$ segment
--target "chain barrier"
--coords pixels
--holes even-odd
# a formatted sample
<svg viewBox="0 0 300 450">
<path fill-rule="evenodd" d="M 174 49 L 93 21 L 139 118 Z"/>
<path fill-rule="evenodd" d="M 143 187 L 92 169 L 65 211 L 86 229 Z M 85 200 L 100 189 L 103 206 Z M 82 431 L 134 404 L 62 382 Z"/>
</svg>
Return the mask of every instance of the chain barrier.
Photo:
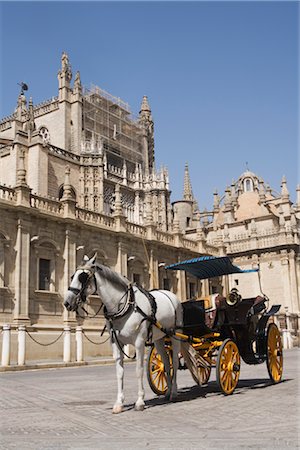
<svg viewBox="0 0 300 450">
<path fill-rule="evenodd" d="M 51 342 L 46 344 L 44 343 L 42 343 L 38 341 L 34 338 L 33 337 L 27 330 L 25 330 L 28 335 L 33 341 L 39 345 L 44 346 L 48 346 L 52 345 L 57 342 L 64 333 L 64 329 L 61 333 L 55 340 Z"/>
<path fill-rule="evenodd" d="M 110 338 L 110 336 L 102 342 L 95 342 L 89 338 L 83 330 L 82 329 L 82 333 L 89 342 L 95 345 L 101 345 L 107 342 Z"/>
</svg>

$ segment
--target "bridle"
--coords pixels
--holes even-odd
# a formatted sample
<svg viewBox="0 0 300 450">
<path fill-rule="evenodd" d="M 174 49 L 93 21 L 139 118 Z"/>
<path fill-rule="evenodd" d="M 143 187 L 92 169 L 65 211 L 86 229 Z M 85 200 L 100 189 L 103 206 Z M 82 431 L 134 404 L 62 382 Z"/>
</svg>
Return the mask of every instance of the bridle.
<svg viewBox="0 0 300 450">
<path fill-rule="evenodd" d="M 71 286 L 68 287 L 68 291 L 69 291 L 73 292 L 76 296 L 75 301 L 75 306 L 73 310 L 77 311 L 79 306 L 83 307 L 82 306 L 82 304 L 86 302 L 86 296 L 85 292 L 88 285 L 91 279 L 94 279 L 95 289 L 93 293 L 90 295 L 93 295 L 97 293 L 97 281 L 95 275 L 95 270 L 101 270 L 100 268 L 96 268 L 92 269 L 84 267 L 78 267 L 75 273 L 79 270 L 83 270 L 81 271 L 83 272 L 78 275 L 79 282 L 82 284 L 81 289 L 75 288 Z M 71 280 L 74 276 L 74 273 L 71 278 Z"/>
</svg>

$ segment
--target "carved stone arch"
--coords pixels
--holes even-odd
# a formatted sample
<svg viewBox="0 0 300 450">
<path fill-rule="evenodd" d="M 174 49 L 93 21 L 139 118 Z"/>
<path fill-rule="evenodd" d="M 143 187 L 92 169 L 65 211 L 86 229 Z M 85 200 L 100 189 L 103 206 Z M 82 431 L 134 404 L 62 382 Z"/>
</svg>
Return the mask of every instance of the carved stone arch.
<svg viewBox="0 0 300 450">
<path fill-rule="evenodd" d="M 146 288 L 146 289 L 149 288 L 149 270 L 147 262 L 140 257 L 136 256 L 138 257 L 129 257 L 127 263 L 128 277 L 130 281 L 135 282 Z"/>
<path fill-rule="evenodd" d="M 58 266 L 59 258 L 61 254 L 61 250 L 59 246 L 56 241 L 51 238 L 47 237 L 41 237 L 35 236 L 30 239 L 35 248 L 36 272 L 36 290 L 56 292 L 58 291 Z"/>
<path fill-rule="evenodd" d="M 42 247 L 44 248 L 48 248 L 54 250 L 57 256 L 59 255 L 61 251 L 60 246 L 57 244 L 58 243 L 51 238 L 47 237 L 42 237 L 37 239 L 36 249 L 38 249 Z"/>
</svg>

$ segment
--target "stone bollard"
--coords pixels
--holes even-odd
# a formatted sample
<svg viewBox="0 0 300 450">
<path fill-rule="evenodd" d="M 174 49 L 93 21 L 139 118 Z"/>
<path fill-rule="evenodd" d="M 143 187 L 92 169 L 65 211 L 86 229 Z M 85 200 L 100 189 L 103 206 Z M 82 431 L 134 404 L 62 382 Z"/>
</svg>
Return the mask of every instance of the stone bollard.
<svg viewBox="0 0 300 450">
<path fill-rule="evenodd" d="M 2 350 L 2 356 L 1 365 L 4 366 L 9 366 L 10 364 L 10 325 L 8 324 L 4 324 L 3 327 L 3 331 Z"/>
<path fill-rule="evenodd" d="M 83 361 L 83 335 L 82 328 L 83 327 L 80 326 L 76 327 L 76 361 L 80 362 Z"/>
<path fill-rule="evenodd" d="M 64 338 L 63 357 L 63 361 L 66 363 L 71 362 L 71 329 L 69 326 L 65 326 L 64 329 Z"/>
<path fill-rule="evenodd" d="M 285 349 L 289 349 L 293 347 L 292 342 L 291 334 L 289 330 L 285 329 L 282 330 L 282 334 L 283 348 Z"/>
<path fill-rule="evenodd" d="M 24 325 L 20 325 L 18 328 L 18 365 L 25 365 L 26 345 L 26 329 Z"/>
</svg>

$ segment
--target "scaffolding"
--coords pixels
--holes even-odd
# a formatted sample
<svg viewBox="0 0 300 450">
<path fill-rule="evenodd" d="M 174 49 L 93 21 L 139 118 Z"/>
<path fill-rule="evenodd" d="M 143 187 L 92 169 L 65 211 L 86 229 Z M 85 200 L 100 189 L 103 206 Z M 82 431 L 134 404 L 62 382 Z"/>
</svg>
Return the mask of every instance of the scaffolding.
<svg viewBox="0 0 300 450">
<path fill-rule="evenodd" d="M 84 139 L 86 143 L 92 143 L 93 148 L 101 148 L 105 150 L 114 161 L 114 165 L 118 166 L 122 164 L 124 159 L 129 162 L 143 164 L 143 130 L 136 117 L 134 117 L 130 110 L 129 105 L 119 98 L 115 97 L 96 86 L 92 85 L 91 88 L 84 88 L 83 104 L 83 127 Z"/>
</svg>

